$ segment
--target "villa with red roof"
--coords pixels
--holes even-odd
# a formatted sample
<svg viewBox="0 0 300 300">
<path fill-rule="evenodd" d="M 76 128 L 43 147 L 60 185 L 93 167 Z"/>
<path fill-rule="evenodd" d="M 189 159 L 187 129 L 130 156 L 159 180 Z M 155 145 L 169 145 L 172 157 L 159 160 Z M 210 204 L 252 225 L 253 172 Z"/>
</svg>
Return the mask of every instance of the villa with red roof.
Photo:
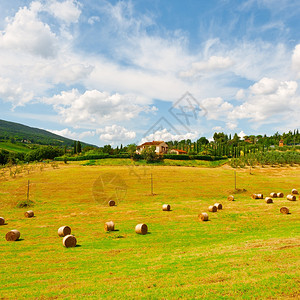
<svg viewBox="0 0 300 300">
<path fill-rule="evenodd" d="M 163 141 L 154 141 L 150 142 L 146 142 L 138 146 L 137 147 L 136 153 L 141 154 L 143 150 L 147 148 L 148 147 L 155 147 L 155 152 L 158 154 L 166 154 L 168 150 L 168 145 Z"/>
</svg>

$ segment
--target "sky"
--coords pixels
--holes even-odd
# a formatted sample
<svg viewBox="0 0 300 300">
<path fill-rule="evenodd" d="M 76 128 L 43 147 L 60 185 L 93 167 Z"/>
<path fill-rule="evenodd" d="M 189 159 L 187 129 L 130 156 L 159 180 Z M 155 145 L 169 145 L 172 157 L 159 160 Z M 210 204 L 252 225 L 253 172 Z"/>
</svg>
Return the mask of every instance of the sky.
<svg viewBox="0 0 300 300">
<path fill-rule="evenodd" d="M 36 1 L 18 0 L 0 0 L 0 119 L 48 130 L 59 135 L 99 146 L 109 144 L 116 146 L 155 140 L 174 140 L 189 139 L 193 141 L 203 136 L 211 138 L 216 131 L 228 134 L 252 135 L 281 133 L 300 128 L 300 2 L 296 0 L 250 0 L 246 1 L 228 0 L 146 0 L 118 1 L 96 0 L 40 0 Z"/>
</svg>

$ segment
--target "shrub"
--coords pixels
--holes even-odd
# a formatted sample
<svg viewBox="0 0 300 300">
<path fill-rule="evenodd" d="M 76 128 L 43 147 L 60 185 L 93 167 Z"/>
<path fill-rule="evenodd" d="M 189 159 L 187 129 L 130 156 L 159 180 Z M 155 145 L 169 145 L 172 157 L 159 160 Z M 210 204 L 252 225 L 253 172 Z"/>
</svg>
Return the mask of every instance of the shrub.
<svg viewBox="0 0 300 300">
<path fill-rule="evenodd" d="M 34 202 L 33 201 L 28 199 L 29 200 L 20 201 L 17 205 L 18 208 L 23 208 L 30 207 L 34 206 Z"/>
<path fill-rule="evenodd" d="M 142 152 L 141 154 L 142 158 L 146 160 L 147 163 L 151 163 L 156 162 L 163 161 L 163 156 L 161 155 L 156 154 L 155 149 L 155 147 L 146 147 Z"/>
</svg>

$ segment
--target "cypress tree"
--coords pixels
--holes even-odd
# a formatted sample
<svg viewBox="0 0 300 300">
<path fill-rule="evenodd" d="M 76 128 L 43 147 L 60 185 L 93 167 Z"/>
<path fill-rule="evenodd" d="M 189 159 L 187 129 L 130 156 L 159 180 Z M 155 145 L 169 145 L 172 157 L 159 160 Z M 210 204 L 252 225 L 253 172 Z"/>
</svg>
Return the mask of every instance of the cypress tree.
<svg viewBox="0 0 300 300">
<path fill-rule="evenodd" d="M 80 141 L 77 141 L 77 144 L 76 153 L 81 153 L 81 145 Z"/>
<path fill-rule="evenodd" d="M 77 152 L 77 145 L 76 141 L 74 141 L 74 144 L 73 149 L 75 155 Z"/>
</svg>

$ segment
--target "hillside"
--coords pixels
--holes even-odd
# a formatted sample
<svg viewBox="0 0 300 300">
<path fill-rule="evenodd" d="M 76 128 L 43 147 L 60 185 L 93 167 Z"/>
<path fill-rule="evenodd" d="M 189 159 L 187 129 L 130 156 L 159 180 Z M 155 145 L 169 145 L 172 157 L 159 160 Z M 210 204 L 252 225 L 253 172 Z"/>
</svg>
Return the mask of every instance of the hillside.
<svg viewBox="0 0 300 300">
<path fill-rule="evenodd" d="M 69 139 L 52 133 L 48 131 L 23 125 L 18 123 L 0 120 L 0 141 L 5 141 L 13 139 L 17 141 L 24 141 L 24 143 L 33 144 L 47 145 L 64 146 L 73 146 L 74 140 Z M 83 146 L 87 146 L 90 144 L 82 143 Z"/>
</svg>

